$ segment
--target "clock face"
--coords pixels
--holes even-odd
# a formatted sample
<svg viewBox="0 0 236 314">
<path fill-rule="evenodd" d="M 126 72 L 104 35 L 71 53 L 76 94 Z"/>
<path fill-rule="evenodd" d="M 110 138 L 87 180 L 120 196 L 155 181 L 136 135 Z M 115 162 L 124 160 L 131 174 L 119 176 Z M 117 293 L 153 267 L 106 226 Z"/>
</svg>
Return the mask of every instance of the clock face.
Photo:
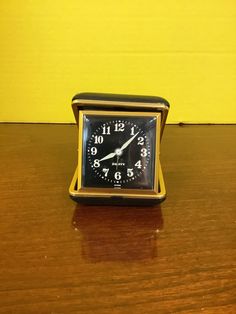
<svg viewBox="0 0 236 314">
<path fill-rule="evenodd" d="M 156 140 L 157 116 L 132 116 L 132 113 L 123 115 L 105 115 L 83 114 L 83 137 L 82 170 L 82 187 L 110 188 L 121 189 L 153 189 L 154 187 Z"/>
</svg>

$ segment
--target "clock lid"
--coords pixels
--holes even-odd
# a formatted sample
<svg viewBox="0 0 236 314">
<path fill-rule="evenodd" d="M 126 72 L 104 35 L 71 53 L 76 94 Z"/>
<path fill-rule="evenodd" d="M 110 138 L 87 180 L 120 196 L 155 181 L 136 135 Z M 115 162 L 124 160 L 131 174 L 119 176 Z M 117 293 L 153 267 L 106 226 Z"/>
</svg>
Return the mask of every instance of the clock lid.
<svg viewBox="0 0 236 314">
<path fill-rule="evenodd" d="M 78 125 L 78 120 L 79 110 L 93 110 L 122 111 L 157 112 L 161 113 L 161 135 L 162 135 L 164 128 L 168 112 L 170 106 L 168 101 L 161 97 L 154 96 L 134 95 L 119 94 L 101 93 L 93 93 L 87 92 L 76 94 L 72 99 L 72 106 L 77 123 Z"/>
</svg>

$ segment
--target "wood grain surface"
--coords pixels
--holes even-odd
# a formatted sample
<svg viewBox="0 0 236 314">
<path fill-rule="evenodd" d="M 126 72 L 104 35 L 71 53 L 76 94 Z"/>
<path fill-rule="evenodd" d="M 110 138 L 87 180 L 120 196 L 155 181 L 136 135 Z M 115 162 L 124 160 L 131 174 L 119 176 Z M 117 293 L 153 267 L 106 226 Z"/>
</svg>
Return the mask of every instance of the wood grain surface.
<svg viewBox="0 0 236 314">
<path fill-rule="evenodd" d="M 219 314 L 236 313 L 236 253 L 235 248 L 236 230 L 236 126 L 166 126 L 161 151 L 161 158 L 168 195 L 167 199 L 161 206 L 146 208 L 98 206 L 78 206 L 68 197 L 68 189 L 76 164 L 76 125 L 33 125 L 1 124 L 0 129 L 0 278 L 0 313 L 45 314 L 54 313 L 100 313 L 104 314 L 153 313 L 206 313 Z"/>
</svg>

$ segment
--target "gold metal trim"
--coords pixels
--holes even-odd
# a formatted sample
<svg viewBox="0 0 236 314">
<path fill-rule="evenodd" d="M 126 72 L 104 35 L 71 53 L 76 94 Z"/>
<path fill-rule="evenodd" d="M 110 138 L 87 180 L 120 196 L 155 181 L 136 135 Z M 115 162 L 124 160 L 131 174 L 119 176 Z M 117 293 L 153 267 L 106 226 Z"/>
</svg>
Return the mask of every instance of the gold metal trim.
<svg viewBox="0 0 236 314">
<path fill-rule="evenodd" d="M 161 165 L 159 161 L 159 167 L 158 165 L 159 171 L 159 175 L 158 182 L 160 191 L 155 195 L 142 195 L 138 193 L 135 195 L 125 194 L 127 195 L 120 195 L 125 197 L 126 198 L 135 198 L 140 199 L 138 198 L 153 199 L 163 200 L 166 196 L 166 192 L 163 175 Z M 104 195 L 96 193 L 97 192 L 84 193 L 79 192 L 76 187 L 78 178 L 78 170 L 76 167 L 76 170 L 72 179 L 69 189 L 69 194 L 73 197 L 105 197 L 107 198 L 112 197 L 112 194 L 107 193 Z"/>
<path fill-rule="evenodd" d="M 158 181 L 159 175 L 159 165 L 160 143 L 160 133 L 161 113 L 153 112 L 140 112 L 118 111 L 113 111 L 91 110 L 80 110 L 79 113 L 79 125 L 78 134 L 79 132 L 78 141 L 78 155 L 77 186 L 77 195 L 86 196 L 96 195 L 97 198 L 98 196 L 105 197 L 117 196 L 139 198 L 149 198 L 158 197 L 159 191 Z M 120 189 L 120 190 L 112 188 L 88 188 L 82 187 L 82 171 L 83 141 L 83 119 L 85 115 L 92 115 L 121 116 L 144 117 L 142 116 L 156 117 L 157 121 L 156 130 L 156 138 L 155 161 L 154 184 L 154 188 L 145 190 L 133 189 Z"/>
<path fill-rule="evenodd" d="M 161 111 L 162 116 L 161 117 L 161 137 L 163 132 L 166 120 L 168 113 L 169 107 L 163 103 L 154 103 L 138 102 L 120 101 L 96 100 L 80 99 L 76 99 L 72 101 L 72 107 L 77 124 L 78 124 L 79 118 L 79 112 L 80 108 L 82 108 L 86 106 L 91 106 L 104 107 L 120 107 L 125 109 L 126 108 L 130 108 L 139 110 L 142 109 L 151 109 L 157 112 Z"/>
</svg>

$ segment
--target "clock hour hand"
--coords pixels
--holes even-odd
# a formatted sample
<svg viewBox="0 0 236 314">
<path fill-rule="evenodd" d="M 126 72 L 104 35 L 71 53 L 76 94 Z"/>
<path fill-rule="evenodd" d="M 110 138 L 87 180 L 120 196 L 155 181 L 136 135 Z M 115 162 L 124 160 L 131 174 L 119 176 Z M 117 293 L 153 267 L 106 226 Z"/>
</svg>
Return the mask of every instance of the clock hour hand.
<svg viewBox="0 0 236 314">
<path fill-rule="evenodd" d="M 116 154 L 114 151 L 113 153 L 111 153 L 107 155 L 98 161 L 101 161 L 113 158 Z"/>
<path fill-rule="evenodd" d="M 120 149 L 122 152 L 127 146 L 128 148 L 128 146 L 134 139 L 139 133 L 138 131 L 136 134 L 123 144 L 121 148 Z"/>
</svg>

